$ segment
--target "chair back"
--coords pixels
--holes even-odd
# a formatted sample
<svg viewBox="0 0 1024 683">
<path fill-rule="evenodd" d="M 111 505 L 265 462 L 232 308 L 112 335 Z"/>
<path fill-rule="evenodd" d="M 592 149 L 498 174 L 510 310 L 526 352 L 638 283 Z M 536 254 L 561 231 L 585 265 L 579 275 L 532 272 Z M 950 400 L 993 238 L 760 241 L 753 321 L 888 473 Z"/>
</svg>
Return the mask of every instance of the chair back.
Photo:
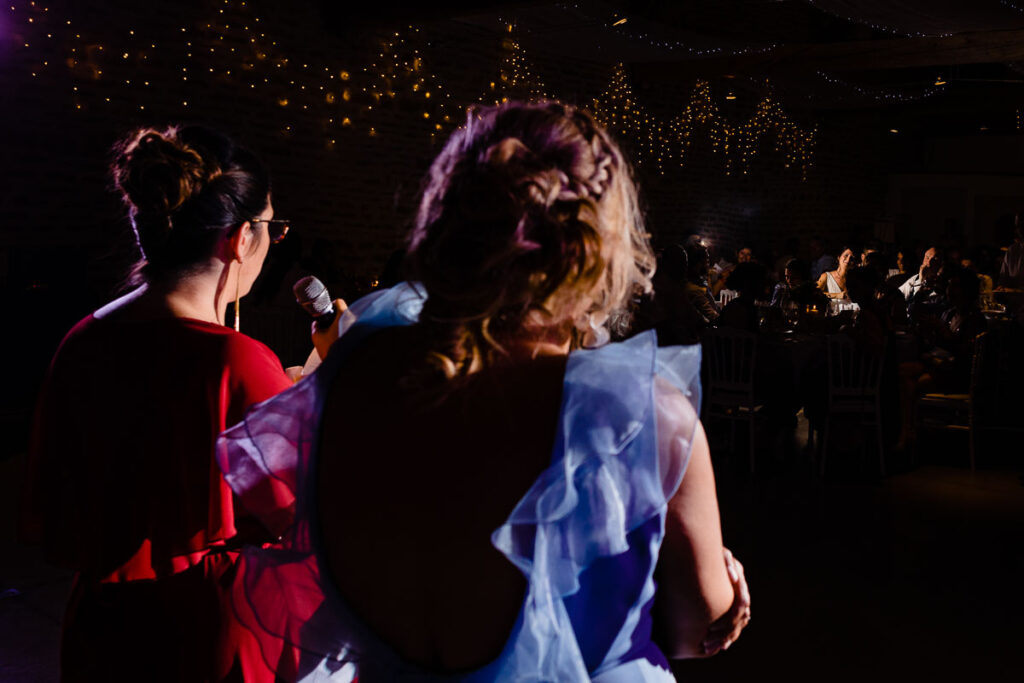
<svg viewBox="0 0 1024 683">
<path fill-rule="evenodd" d="M 885 354 L 883 345 L 882 353 L 877 356 L 861 351 L 850 337 L 842 334 L 834 334 L 827 337 L 829 401 L 830 410 L 844 407 L 852 409 L 873 410 L 879 395 Z"/>
<path fill-rule="evenodd" d="M 748 332 L 726 328 L 709 328 L 704 335 L 704 361 L 706 365 L 709 388 L 708 393 L 708 402 L 712 405 L 736 405 L 753 406 L 754 377 L 758 335 Z"/>
<path fill-rule="evenodd" d="M 971 380 L 971 396 L 975 419 L 986 427 L 1019 430 L 1024 429 L 1021 418 L 1021 388 L 1024 384 L 1024 331 L 1012 328 L 989 331 L 978 336 L 974 342 L 974 355 Z"/>
</svg>

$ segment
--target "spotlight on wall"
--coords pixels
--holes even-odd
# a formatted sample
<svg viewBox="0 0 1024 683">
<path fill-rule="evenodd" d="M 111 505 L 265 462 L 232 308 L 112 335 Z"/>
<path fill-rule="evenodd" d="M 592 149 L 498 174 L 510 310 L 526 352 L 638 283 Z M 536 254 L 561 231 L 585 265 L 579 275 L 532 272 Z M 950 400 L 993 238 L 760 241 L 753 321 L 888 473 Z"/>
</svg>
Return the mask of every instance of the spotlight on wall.
<svg viewBox="0 0 1024 683">
<path fill-rule="evenodd" d="M 895 128 L 892 128 L 888 131 L 893 134 L 897 134 L 899 131 L 899 130 Z"/>
</svg>

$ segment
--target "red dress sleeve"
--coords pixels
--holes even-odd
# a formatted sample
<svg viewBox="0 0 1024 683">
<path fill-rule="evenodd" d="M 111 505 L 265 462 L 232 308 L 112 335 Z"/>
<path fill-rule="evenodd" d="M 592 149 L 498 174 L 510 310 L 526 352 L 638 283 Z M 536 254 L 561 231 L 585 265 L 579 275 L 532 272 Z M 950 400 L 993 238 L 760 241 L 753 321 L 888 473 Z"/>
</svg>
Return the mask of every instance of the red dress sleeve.
<svg viewBox="0 0 1024 683">
<path fill-rule="evenodd" d="M 229 371 L 225 397 L 226 401 L 222 405 L 222 413 L 225 417 L 225 428 L 241 421 L 249 407 L 265 400 L 290 387 L 292 382 L 285 373 L 280 361 L 270 349 L 260 342 L 244 335 L 234 334 L 229 337 L 225 347 L 224 367 Z"/>
</svg>

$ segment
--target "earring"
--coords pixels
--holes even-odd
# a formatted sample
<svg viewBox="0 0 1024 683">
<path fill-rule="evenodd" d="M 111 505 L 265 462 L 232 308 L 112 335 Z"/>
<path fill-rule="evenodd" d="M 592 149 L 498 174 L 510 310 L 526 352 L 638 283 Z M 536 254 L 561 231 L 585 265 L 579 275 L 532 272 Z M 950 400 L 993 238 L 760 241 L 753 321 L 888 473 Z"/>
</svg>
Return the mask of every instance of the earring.
<svg viewBox="0 0 1024 683">
<path fill-rule="evenodd" d="M 238 333 L 240 330 L 240 314 L 239 310 L 240 302 L 240 279 L 242 264 L 242 262 L 239 258 L 239 266 L 236 278 L 236 288 L 234 306 L 234 330 Z"/>
</svg>

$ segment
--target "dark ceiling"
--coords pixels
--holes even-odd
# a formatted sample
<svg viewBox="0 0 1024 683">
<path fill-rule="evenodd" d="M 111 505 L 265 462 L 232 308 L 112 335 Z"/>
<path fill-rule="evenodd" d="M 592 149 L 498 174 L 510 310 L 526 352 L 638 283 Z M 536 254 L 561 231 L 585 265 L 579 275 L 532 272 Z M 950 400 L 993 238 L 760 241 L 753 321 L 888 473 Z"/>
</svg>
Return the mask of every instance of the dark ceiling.
<svg viewBox="0 0 1024 683">
<path fill-rule="evenodd" d="M 884 106 L 939 95 L 950 101 L 1023 99 L 1018 92 L 1024 80 L 1016 65 L 1024 62 L 1024 0 L 585 0 L 506 2 L 455 0 L 424 2 L 383 0 L 359 6 L 321 0 L 327 23 L 347 32 L 407 22 L 462 22 L 500 32 L 511 22 L 524 46 L 598 61 L 627 63 L 635 82 L 654 85 L 728 76 L 756 80 L 772 79 L 779 88 L 809 102 L 813 108 Z"/>
</svg>

